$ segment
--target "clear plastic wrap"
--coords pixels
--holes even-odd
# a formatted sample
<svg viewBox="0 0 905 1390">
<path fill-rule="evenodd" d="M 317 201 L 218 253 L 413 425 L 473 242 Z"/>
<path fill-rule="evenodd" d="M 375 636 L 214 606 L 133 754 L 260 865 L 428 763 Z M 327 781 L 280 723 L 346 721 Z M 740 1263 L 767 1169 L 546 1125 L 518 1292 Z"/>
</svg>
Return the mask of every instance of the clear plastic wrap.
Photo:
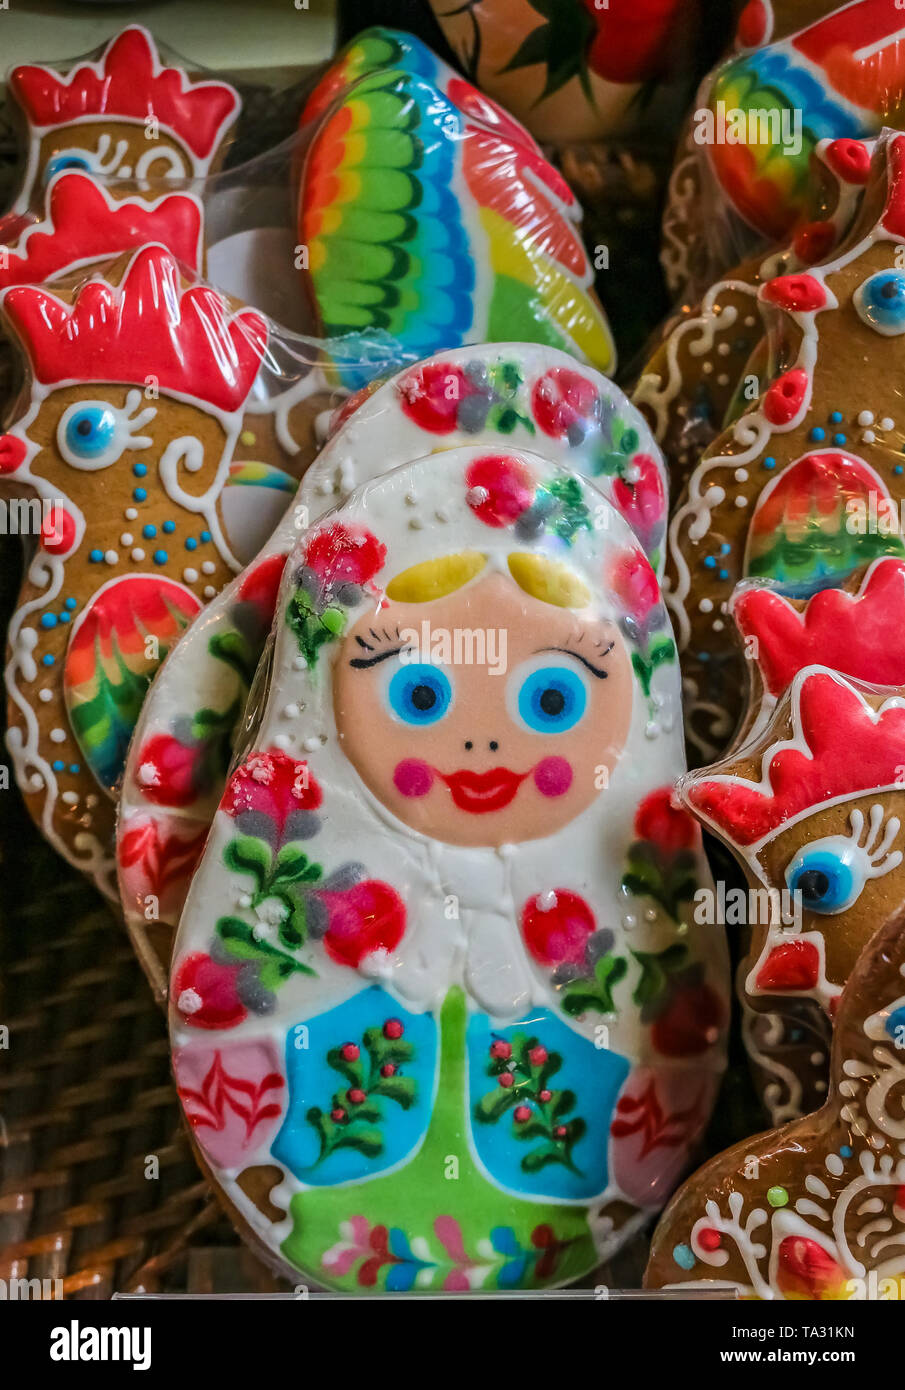
<svg viewBox="0 0 905 1390">
<path fill-rule="evenodd" d="M 830 0 L 749 0 L 739 18 L 734 51 L 702 82 L 677 156 L 664 218 L 663 263 L 671 290 L 692 303 L 729 267 L 793 235 L 812 218 L 811 158 L 821 140 L 874 137 L 884 125 L 896 125 L 905 101 L 905 53 L 900 10 L 886 0 L 861 0 L 838 7 Z"/>
</svg>

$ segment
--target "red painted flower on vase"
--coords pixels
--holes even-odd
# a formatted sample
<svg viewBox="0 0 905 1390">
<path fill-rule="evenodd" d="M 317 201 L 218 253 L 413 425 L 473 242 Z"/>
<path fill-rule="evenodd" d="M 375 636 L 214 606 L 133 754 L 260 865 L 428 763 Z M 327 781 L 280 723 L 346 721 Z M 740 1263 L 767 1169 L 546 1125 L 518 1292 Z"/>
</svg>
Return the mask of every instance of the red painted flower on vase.
<svg viewBox="0 0 905 1390">
<path fill-rule="evenodd" d="M 265 817 L 270 826 L 269 839 L 280 845 L 293 838 L 295 816 L 315 811 L 322 804 L 323 794 L 306 761 L 296 761 L 279 749 L 253 753 L 231 776 L 221 802 L 221 809 L 251 833 L 262 833 L 257 818 L 253 827 L 240 824 L 245 816 Z M 309 838 L 310 830 L 300 837 Z"/>
<path fill-rule="evenodd" d="M 333 587 L 344 584 L 364 585 L 374 578 L 385 562 L 386 548 L 365 526 L 353 524 L 334 523 L 317 529 L 309 537 L 305 551 L 304 564 L 316 574 L 325 586 Z"/>
</svg>

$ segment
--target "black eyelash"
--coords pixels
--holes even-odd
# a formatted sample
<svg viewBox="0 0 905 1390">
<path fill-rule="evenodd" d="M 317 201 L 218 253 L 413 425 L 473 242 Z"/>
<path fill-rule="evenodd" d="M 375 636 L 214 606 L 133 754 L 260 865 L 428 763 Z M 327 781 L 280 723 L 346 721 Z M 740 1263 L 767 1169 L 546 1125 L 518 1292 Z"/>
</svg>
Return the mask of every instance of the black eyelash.
<svg viewBox="0 0 905 1390">
<path fill-rule="evenodd" d="M 582 654 L 570 648 L 556 647 L 544 650 L 570 655 L 582 664 L 598 679 L 606 679 L 609 673 L 604 669 L 600 669 L 595 666 Z M 615 644 L 612 640 L 607 647 L 601 653 L 601 657 L 605 657 L 612 649 Z"/>
<path fill-rule="evenodd" d="M 379 652 L 375 655 L 368 658 L 352 658 L 348 664 L 355 669 L 366 669 L 374 666 L 406 649 L 404 645 Z M 367 644 L 363 643 L 361 645 L 367 647 Z"/>
</svg>

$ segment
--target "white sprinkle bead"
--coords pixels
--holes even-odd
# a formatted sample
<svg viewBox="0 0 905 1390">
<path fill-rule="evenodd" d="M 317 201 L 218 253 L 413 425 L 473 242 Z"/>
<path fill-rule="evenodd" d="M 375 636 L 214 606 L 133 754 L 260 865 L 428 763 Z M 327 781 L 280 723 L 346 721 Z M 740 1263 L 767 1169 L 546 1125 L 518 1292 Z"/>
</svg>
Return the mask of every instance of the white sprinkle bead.
<svg viewBox="0 0 905 1390">
<path fill-rule="evenodd" d="M 129 507 L 125 509 L 124 515 L 126 520 L 131 521 L 135 520 L 139 514 L 135 507 Z"/>
<path fill-rule="evenodd" d="M 203 574 L 209 575 L 214 573 L 216 568 L 215 564 L 211 561 L 204 561 L 201 566 L 201 570 Z"/>
<path fill-rule="evenodd" d="M 133 534 L 129 532 L 123 532 L 120 537 L 120 543 L 125 547 L 131 546 L 134 540 Z"/>
<path fill-rule="evenodd" d="M 188 567 L 183 572 L 183 579 L 188 584 L 193 584 L 199 580 L 199 574 L 196 568 Z"/>
<path fill-rule="evenodd" d="M 53 692 L 48 689 L 42 689 L 39 693 L 39 700 L 46 703 L 53 699 Z"/>
<path fill-rule="evenodd" d="M 211 599 L 216 595 L 217 591 L 215 587 L 211 585 L 206 585 L 203 591 L 203 596 L 207 599 Z"/>
<path fill-rule="evenodd" d="M 145 552 L 141 547 L 137 547 L 131 551 L 131 559 L 136 562 L 142 562 L 145 558 Z"/>
<path fill-rule="evenodd" d="M 857 417 L 857 422 L 860 426 L 865 427 L 872 425 L 875 418 L 873 412 L 866 410 L 862 410 Z"/>
<path fill-rule="evenodd" d="M 61 728 L 55 728 L 50 731 L 49 737 L 51 741 L 58 744 L 65 742 L 66 738 L 66 732 Z"/>
<path fill-rule="evenodd" d="M 111 566 L 117 564 L 119 557 L 117 551 L 111 549 L 105 552 L 104 559 L 107 564 Z"/>
<path fill-rule="evenodd" d="M 884 431 L 888 432 L 895 428 L 895 423 L 893 419 L 887 416 L 882 418 L 879 423 L 879 428 Z"/>
</svg>

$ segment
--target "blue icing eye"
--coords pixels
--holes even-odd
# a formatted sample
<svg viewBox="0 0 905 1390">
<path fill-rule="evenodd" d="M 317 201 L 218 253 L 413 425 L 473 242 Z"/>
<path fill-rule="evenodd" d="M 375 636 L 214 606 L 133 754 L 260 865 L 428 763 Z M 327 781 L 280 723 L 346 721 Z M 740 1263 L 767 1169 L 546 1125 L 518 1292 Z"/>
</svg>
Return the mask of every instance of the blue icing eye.
<svg viewBox="0 0 905 1390">
<path fill-rule="evenodd" d="M 561 666 L 551 666 L 535 671 L 525 679 L 518 693 L 518 713 L 528 728 L 537 732 L 556 733 L 567 731 L 576 725 L 584 714 L 587 702 L 587 692 L 583 682 L 576 672 Z"/>
<path fill-rule="evenodd" d="M 888 270 L 873 274 L 859 286 L 854 297 L 854 304 L 860 318 L 881 334 L 891 337 L 905 332 L 905 271 Z"/>
<path fill-rule="evenodd" d="M 789 889 L 800 894 L 803 908 L 819 913 L 834 913 L 844 910 L 857 898 L 864 884 L 864 876 L 857 871 L 857 865 L 838 850 L 821 849 L 819 843 L 801 851 L 787 868 L 786 879 Z"/>
<path fill-rule="evenodd" d="M 101 405 L 88 405 L 74 412 L 65 423 L 65 444 L 73 455 L 90 461 L 100 458 L 109 448 L 115 436 L 117 423 L 113 411 Z"/>
<path fill-rule="evenodd" d="M 448 677 L 442 669 L 426 663 L 403 665 L 393 676 L 388 686 L 388 698 L 391 710 L 403 722 L 418 726 L 426 726 L 436 723 L 448 712 L 452 699 L 452 688 Z"/>
<path fill-rule="evenodd" d="M 65 152 L 53 156 L 47 163 L 44 174 L 44 182 L 46 183 L 59 172 L 66 170 L 72 170 L 91 171 L 93 166 L 88 156 L 78 154 L 74 152 Z"/>
</svg>

